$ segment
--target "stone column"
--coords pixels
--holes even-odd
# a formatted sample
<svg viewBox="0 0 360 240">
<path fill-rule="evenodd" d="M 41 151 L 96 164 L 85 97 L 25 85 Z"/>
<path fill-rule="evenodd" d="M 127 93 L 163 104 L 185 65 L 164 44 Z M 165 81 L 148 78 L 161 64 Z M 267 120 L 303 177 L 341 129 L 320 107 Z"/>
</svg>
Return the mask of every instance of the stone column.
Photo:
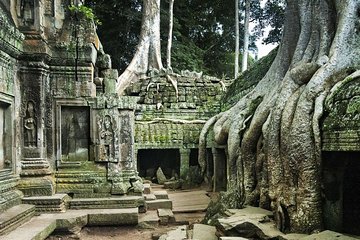
<svg viewBox="0 0 360 240">
<path fill-rule="evenodd" d="M 190 153 L 190 149 L 182 148 L 180 148 L 180 178 L 183 180 L 189 180 L 189 169 Z"/>
<path fill-rule="evenodd" d="M 46 155 L 45 125 L 44 120 L 46 115 L 45 110 L 45 91 L 47 79 L 49 77 L 48 66 L 41 62 L 28 62 L 28 65 L 22 67 L 20 71 L 21 93 L 21 116 L 22 114 L 21 129 L 22 150 L 21 173 L 20 171 L 21 180 L 18 188 L 27 196 L 49 196 L 54 193 L 53 182 L 51 175 L 50 165 L 47 160 Z"/>
</svg>

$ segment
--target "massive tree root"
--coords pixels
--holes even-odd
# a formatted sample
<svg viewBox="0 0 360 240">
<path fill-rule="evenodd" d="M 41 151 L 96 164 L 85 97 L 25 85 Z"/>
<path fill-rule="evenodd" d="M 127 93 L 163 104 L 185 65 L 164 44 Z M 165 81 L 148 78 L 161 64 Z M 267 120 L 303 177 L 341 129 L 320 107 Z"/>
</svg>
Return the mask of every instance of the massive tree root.
<svg viewBox="0 0 360 240">
<path fill-rule="evenodd" d="M 206 131 L 212 126 L 217 144 L 227 144 L 230 175 L 228 189 L 240 191 L 240 196 L 233 195 L 240 204 L 247 204 L 270 208 L 274 211 L 279 228 L 284 231 L 309 232 L 322 229 L 321 184 L 321 139 L 319 122 L 322 116 L 324 101 L 333 86 L 360 68 L 360 2 L 356 0 L 335 1 L 331 0 L 312 1 L 308 0 L 288 0 L 283 39 L 274 62 L 266 75 L 255 88 L 229 110 L 214 118 L 201 135 L 203 139 L 207 136 Z M 200 160 L 205 147 L 200 144 Z M 201 138 L 199 142 L 206 142 Z"/>
</svg>

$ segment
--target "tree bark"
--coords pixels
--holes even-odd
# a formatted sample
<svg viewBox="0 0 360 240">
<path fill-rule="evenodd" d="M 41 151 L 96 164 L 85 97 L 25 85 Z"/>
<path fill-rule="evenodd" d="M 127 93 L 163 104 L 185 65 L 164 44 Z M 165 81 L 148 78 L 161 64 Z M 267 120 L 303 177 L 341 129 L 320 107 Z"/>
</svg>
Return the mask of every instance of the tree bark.
<svg viewBox="0 0 360 240">
<path fill-rule="evenodd" d="M 250 6 L 251 0 L 245 0 L 245 10 L 244 29 L 244 37 L 242 63 L 242 72 L 246 71 L 247 70 L 248 60 L 248 55 L 249 41 L 249 37 L 250 33 L 249 32 L 250 14 Z"/>
<path fill-rule="evenodd" d="M 138 81 L 142 75 L 145 75 L 149 69 L 162 69 L 163 67 L 161 58 L 160 37 L 160 0 L 143 0 L 143 13 L 142 26 L 139 41 L 136 52 L 132 60 L 129 65 L 125 70 L 119 77 L 117 81 L 117 92 L 121 95 L 124 91 L 129 85 Z"/>
<path fill-rule="evenodd" d="M 279 229 L 294 232 L 309 232 L 322 229 L 321 176 L 321 147 L 320 124 L 325 99 L 335 84 L 342 81 L 360 67 L 360 41 L 359 22 L 360 2 L 356 0 L 333 1 L 329 0 L 312 1 L 308 0 L 288 0 L 285 19 L 284 34 L 276 57 L 269 71 L 256 87 L 227 112 L 222 113 L 213 125 L 215 141 L 219 144 L 227 144 L 229 157 L 228 162 L 231 167 L 229 189 L 240 189 L 240 196 L 233 196 L 240 203 L 272 208 L 275 214 Z"/>
<path fill-rule="evenodd" d="M 234 78 L 237 79 L 239 74 L 239 42 L 240 38 L 239 27 L 239 0 L 235 0 L 235 55 L 234 72 Z"/>
<path fill-rule="evenodd" d="M 172 47 L 173 29 L 173 10 L 174 0 L 170 0 L 169 3 L 169 30 L 168 37 L 167 54 L 167 68 L 170 69 L 171 69 L 171 51 Z"/>
</svg>

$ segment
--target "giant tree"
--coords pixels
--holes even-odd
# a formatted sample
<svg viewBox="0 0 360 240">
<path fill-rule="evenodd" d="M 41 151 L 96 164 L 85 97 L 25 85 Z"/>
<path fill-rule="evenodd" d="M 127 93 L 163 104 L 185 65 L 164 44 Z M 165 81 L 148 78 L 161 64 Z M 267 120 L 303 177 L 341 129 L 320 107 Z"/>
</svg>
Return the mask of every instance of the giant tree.
<svg viewBox="0 0 360 240">
<path fill-rule="evenodd" d="M 138 81 L 141 76 L 145 74 L 148 70 L 152 68 L 159 69 L 163 68 L 161 57 L 160 36 L 160 0 L 143 0 L 143 14 L 142 25 L 139 40 L 134 57 L 128 66 L 123 73 L 119 76 L 117 89 L 118 93 L 122 94 L 125 89 L 132 83 Z"/>
<path fill-rule="evenodd" d="M 349 77 L 359 76 L 360 60 L 360 1 L 356 0 L 288 0 L 285 15 L 285 22 L 282 40 L 276 57 L 268 72 L 255 88 L 230 109 L 211 118 L 202 131 L 200 143 L 203 143 L 208 131 L 212 129 L 214 133 L 214 140 L 219 144 L 227 144 L 230 174 L 228 186 L 228 193 L 238 205 L 248 204 L 271 208 L 276 214 L 279 228 L 283 230 L 309 232 L 322 228 L 321 187 L 321 147 L 320 122 L 323 112 L 324 100 L 334 85 Z M 204 167 L 204 151 L 200 149 L 199 163 Z"/>
</svg>

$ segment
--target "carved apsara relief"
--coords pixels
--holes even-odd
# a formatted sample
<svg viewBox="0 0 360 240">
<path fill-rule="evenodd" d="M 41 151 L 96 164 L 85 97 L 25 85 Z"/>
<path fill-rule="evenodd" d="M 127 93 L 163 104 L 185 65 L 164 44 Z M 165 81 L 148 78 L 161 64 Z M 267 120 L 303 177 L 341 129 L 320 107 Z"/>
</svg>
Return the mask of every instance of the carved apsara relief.
<svg viewBox="0 0 360 240">
<path fill-rule="evenodd" d="M 33 101 L 28 101 L 27 103 L 26 110 L 26 114 L 24 120 L 23 127 L 24 125 L 24 146 L 27 147 L 37 147 L 37 125 L 35 109 L 35 105 Z"/>
<path fill-rule="evenodd" d="M 109 115 L 102 116 L 97 116 L 97 123 L 98 129 L 97 152 L 96 161 L 103 162 L 119 162 L 119 148 L 118 146 L 119 142 L 117 132 L 117 125 L 115 120 Z"/>
</svg>

